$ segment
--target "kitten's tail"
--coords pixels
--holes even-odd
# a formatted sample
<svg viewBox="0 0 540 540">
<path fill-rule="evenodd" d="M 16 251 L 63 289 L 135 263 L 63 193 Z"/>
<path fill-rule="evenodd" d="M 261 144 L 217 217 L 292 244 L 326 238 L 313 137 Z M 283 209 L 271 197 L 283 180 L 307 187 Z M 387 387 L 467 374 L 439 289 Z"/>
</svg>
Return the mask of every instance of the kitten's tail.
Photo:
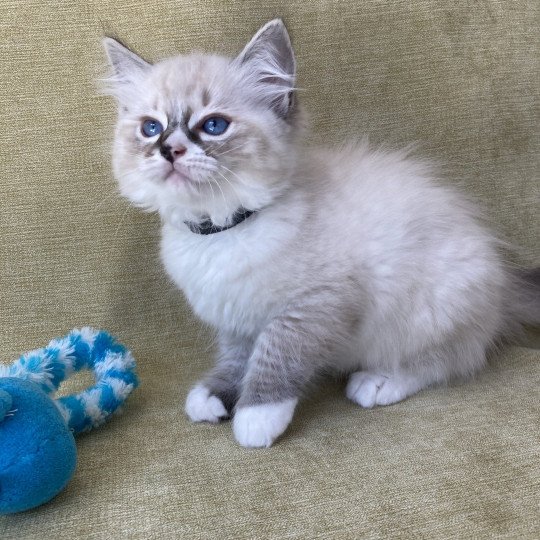
<svg viewBox="0 0 540 540">
<path fill-rule="evenodd" d="M 518 335 L 522 332 L 523 327 L 529 326 L 536 327 L 540 327 L 540 267 L 532 269 L 524 270 L 513 273 L 513 277 L 512 284 L 508 290 L 507 305 L 507 333 Z"/>
</svg>

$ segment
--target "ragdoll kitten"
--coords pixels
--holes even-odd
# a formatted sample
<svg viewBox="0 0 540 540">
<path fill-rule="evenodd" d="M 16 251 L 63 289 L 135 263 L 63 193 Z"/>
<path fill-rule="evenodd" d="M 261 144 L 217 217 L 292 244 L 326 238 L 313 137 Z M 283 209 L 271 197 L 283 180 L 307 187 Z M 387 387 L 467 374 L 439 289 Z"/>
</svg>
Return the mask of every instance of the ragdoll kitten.
<svg viewBox="0 0 540 540">
<path fill-rule="evenodd" d="M 168 274 L 183 291 L 197 315 L 217 330 L 220 345 L 216 366 L 188 393 L 185 409 L 190 420 L 216 422 L 233 414 L 233 432 L 243 447 L 268 447 L 289 425 L 302 390 L 325 370 L 350 373 L 346 396 L 364 408 L 395 403 L 427 386 L 470 375 L 485 365 L 487 352 L 501 336 L 517 330 L 522 322 L 540 320 L 539 290 L 532 285 L 527 297 L 524 285 L 502 264 L 495 236 L 479 222 L 477 210 L 454 190 L 435 183 L 429 166 L 403 152 L 371 150 L 365 142 L 339 149 L 306 148 L 302 143 L 301 116 L 295 93 L 295 60 L 287 30 L 279 19 L 264 25 L 236 58 L 197 54 L 172 58 L 151 65 L 109 37 L 104 42 L 114 74 L 107 85 L 120 104 L 114 151 L 114 170 L 123 195 L 136 205 L 160 213 L 163 222 L 161 256 Z"/>
</svg>

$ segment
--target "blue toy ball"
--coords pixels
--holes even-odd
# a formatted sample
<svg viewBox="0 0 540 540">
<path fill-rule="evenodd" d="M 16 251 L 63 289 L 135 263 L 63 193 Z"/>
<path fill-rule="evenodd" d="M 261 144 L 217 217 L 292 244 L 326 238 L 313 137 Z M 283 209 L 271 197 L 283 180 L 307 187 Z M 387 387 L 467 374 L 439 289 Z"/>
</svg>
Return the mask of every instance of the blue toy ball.
<svg viewBox="0 0 540 540">
<path fill-rule="evenodd" d="M 85 328 L 73 331 L 66 337 L 52 340 L 47 347 L 26 354 L 10 366 L 0 366 L 0 514 L 13 513 L 33 508 L 51 499 L 64 488 L 74 473 L 77 459 L 74 435 L 100 425 L 119 408 L 138 383 L 134 360 L 130 352 L 117 342 L 106 332 Z M 57 390 L 61 382 L 73 372 L 88 368 L 94 371 L 97 384 L 79 394 L 54 400 L 48 395 Z"/>
</svg>

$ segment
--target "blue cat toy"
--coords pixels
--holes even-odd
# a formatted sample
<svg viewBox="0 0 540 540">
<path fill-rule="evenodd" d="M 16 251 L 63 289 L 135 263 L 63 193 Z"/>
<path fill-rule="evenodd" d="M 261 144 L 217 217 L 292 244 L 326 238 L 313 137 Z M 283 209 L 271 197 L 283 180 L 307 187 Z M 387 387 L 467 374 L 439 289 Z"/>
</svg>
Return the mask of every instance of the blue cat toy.
<svg viewBox="0 0 540 540">
<path fill-rule="evenodd" d="M 11 366 L 0 366 L 0 514 L 14 513 L 32 508 L 44 503 L 59 493 L 72 477 L 77 462 L 74 435 L 101 425 L 119 407 L 138 384 L 134 360 L 130 352 L 117 342 L 106 332 L 85 328 L 71 331 L 66 337 L 52 340 L 47 347 L 24 354 Z M 50 396 L 71 373 L 82 369 L 94 370 L 96 385 L 78 394 L 53 400 Z"/>
</svg>

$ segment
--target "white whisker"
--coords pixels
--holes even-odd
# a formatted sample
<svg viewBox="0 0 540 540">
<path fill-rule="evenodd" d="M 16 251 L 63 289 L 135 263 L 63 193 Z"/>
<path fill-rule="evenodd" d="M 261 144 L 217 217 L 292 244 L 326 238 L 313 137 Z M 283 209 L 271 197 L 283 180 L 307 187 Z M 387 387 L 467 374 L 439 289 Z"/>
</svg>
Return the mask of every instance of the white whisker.
<svg viewBox="0 0 540 540">
<path fill-rule="evenodd" d="M 94 219 L 97 212 L 107 203 L 114 201 L 115 203 L 119 203 L 121 199 L 120 200 L 120 195 L 117 190 L 116 190 L 111 193 L 109 193 L 101 198 L 101 200 L 95 206 L 88 215 L 89 218 Z"/>
<path fill-rule="evenodd" d="M 224 201 L 225 208 L 227 208 L 227 200 L 223 191 L 218 181 L 214 180 L 213 181 L 217 186 L 221 193 Z"/>
<path fill-rule="evenodd" d="M 247 142 L 237 146 L 224 151 L 224 152 L 219 153 L 215 154 L 215 157 L 220 157 L 230 152 L 237 150 L 246 146 L 247 146 L 248 142 Z"/>
<path fill-rule="evenodd" d="M 212 195 L 212 200 L 213 206 L 215 209 L 215 194 L 212 185 L 211 181 L 206 184 L 210 187 Z"/>
<path fill-rule="evenodd" d="M 236 196 L 240 204 L 241 207 L 242 205 L 242 201 L 237 191 L 232 183 L 227 177 L 218 170 L 216 172 L 227 182 Z"/>
<path fill-rule="evenodd" d="M 125 211 L 124 211 L 120 220 L 116 228 L 113 238 L 116 239 L 127 214 L 130 209 L 130 206 L 126 206 Z"/>
<path fill-rule="evenodd" d="M 219 164 L 219 166 L 235 176 L 242 185 L 246 185 L 246 182 L 236 173 L 230 169 L 225 166 L 221 164 Z"/>
<path fill-rule="evenodd" d="M 229 141 L 226 139 L 220 143 L 216 148 L 215 148 L 210 149 L 214 152 L 218 150 L 224 146 Z"/>
</svg>

